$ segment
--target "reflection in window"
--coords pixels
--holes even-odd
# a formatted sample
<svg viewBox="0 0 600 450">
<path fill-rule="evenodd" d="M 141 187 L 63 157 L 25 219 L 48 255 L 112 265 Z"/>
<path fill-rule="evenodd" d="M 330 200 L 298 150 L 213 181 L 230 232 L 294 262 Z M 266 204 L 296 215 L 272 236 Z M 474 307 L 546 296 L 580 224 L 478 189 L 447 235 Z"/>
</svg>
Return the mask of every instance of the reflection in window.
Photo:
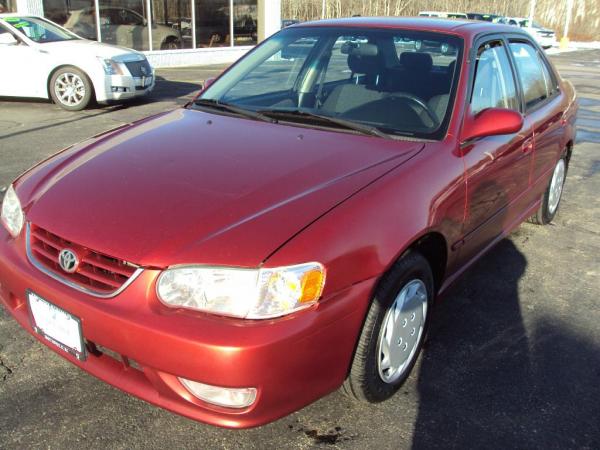
<svg viewBox="0 0 600 450">
<path fill-rule="evenodd" d="M 75 14 L 76 15 L 78 11 L 94 6 L 94 2 L 89 0 L 71 0 L 67 2 L 66 0 L 59 1 L 55 0 L 43 0 L 42 4 L 44 8 L 44 17 L 58 24 L 68 28 L 67 24 L 71 16 Z M 96 38 L 95 32 L 92 39 Z"/>
<path fill-rule="evenodd" d="M 292 89 L 308 56 L 318 42 L 318 38 L 304 37 L 304 36 L 287 44 L 264 61 L 259 68 L 250 71 L 235 84 L 225 95 L 222 100 L 226 102 L 245 101 L 242 99 L 278 91 L 283 92 Z M 295 106 L 284 101 L 280 106 Z"/>
<path fill-rule="evenodd" d="M 255 45 L 257 42 L 257 0 L 234 0 L 234 45 Z"/>
<path fill-rule="evenodd" d="M 473 89 L 471 101 L 471 107 L 473 114 L 488 108 L 494 107 L 511 109 L 517 111 L 519 110 L 519 104 L 516 89 L 515 81 L 513 77 L 507 53 L 501 41 L 486 43 L 478 51 L 475 79 Z"/>
<path fill-rule="evenodd" d="M 192 12 L 194 5 L 196 26 L 195 35 L 197 48 L 252 45 L 257 44 L 257 0 L 151 0 L 151 15 L 147 11 L 147 0 L 47 0 L 42 0 L 45 17 L 61 25 L 86 39 L 97 40 L 99 32 L 103 42 L 143 51 L 150 50 L 170 50 L 193 47 L 194 36 Z M 10 9 L 15 0 L 0 0 L 0 7 Z M 99 5 L 100 30 L 97 30 L 96 9 L 96 1 Z M 148 26 L 148 16 L 152 17 L 152 28 Z M 231 28 L 232 24 L 234 40 L 231 39 Z M 233 17 L 231 17 L 231 4 L 233 4 Z M 150 34 L 153 43 L 150 47 Z"/>
<path fill-rule="evenodd" d="M 528 109 L 543 101 L 554 93 L 553 83 L 546 65 L 540 58 L 536 50 L 529 43 L 511 42 L 510 46 L 517 68 L 517 72 L 523 88 L 526 106 Z"/>
<path fill-rule="evenodd" d="M 128 6 L 123 6 L 124 1 L 116 0 L 102 0 L 99 2 L 100 28 L 102 41 L 108 43 L 138 50 L 149 50 L 149 45 L 148 26 L 146 18 L 146 2 L 141 0 L 131 0 L 124 4 Z M 156 30 L 157 32 L 153 29 L 153 44 L 159 49 L 162 37 L 161 30 Z"/>
<path fill-rule="evenodd" d="M 16 12 L 16 1 L 14 0 L 0 0 L 0 13 L 5 13 Z"/>
<path fill-rule="evenodd" d="M 156 50 L 160 49 L 165 50 L 183 48 L 192 48 L 192 21 L 191 4 L 190 0 L 152 0 L 153 38 L 153 49 Z M 157 32 L 162 36 L 158 40 L 155 35 Z"/>
<path fill-rule="evenodd" d="M 195 0 L 196 26 L 196 36 L 197 48 L 230 46 L 230 21 L 229 0 Z"/>
</svg>

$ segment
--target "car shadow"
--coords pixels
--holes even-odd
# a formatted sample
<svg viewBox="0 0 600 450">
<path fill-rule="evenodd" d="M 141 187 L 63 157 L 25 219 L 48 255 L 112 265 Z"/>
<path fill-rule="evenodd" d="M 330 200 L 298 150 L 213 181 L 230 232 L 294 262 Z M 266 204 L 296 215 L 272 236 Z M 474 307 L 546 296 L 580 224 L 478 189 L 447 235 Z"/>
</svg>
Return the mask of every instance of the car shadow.
<svg viewBox="0 0 600 450">
<path fill-rule="evenodd" d="M 185 97 L 190 99 L 201 90 L 201 83 L 193 83 L 182 81 L 177 81 L 165 79 L 165 78 L 157 75 L 155 87 L 152 93 L 145 97 L 141 97 L 137 99 L 133 99 L 132 104 L 138 101 L 147 102 L 158 101 L 166 99 L 180 98 Z"/>
<path fill-rule="evenodd" d="M 459 281 L 434 311 L 429 337 L 423 353 L 417 384 L 419 396 L 418 414 L 415 422 L 412 449 L 449 448 L 598 448 L 600 432 L 598 386 L 600 379 L 600 348 L 592 342 L 578 335 L 569 317 L 537 318 L 524 324 L 522 312 L 523 304 L 519 295 L 519 283 L 527 266 L 526 258 L 509 239 L 504 239 Z"/>
<path fill-rule="evenodd" d="M 91 102 L 89 106 L 82 112 L 98 110 L 111 110 L 114 108 L 126 108 L 140 104 L 161 101 L 167 99 L 171 100 L 182 97 L 189 97 L 190 100 L 194 95 L 201 90 L 201 83 L 193 83 L 181 81 L 168 80 L 161 76 L 157 76 L 154 90 L 148 95 L 119 102 L 111 102 L 107 104 L 99 104 L 95 102 Z M 4 97 L 0 96 L 0 102 L 19 104 L 45 104 L 52 105 L 50 99 L 18 97 Z M 60 108 L 58 105 L 54 107 Z"/>
</svg>

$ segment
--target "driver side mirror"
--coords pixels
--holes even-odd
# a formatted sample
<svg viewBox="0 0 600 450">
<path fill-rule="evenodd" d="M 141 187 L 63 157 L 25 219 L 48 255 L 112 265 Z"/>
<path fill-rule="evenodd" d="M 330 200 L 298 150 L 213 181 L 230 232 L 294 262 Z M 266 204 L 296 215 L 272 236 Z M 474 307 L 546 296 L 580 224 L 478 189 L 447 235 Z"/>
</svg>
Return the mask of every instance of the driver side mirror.
<svg viewBox="0 0 600 450">
<path fill-rule="evenodd" d="M 5 33 L 0 34 L 0 45 L 16 45 L 20 42 L 10 33 L 7 32 Z"/>
<path fill-rule="evenodd" d="M 466 118 L 461 137 L 461 141 L 465 142 L 476 138 L 497 135 L 511 134 L 519 132 L 523 126 L 523 116 L 519 112 L 503 108 L 488 108 L 481 111 L 474 116 Z"/>
</svg>

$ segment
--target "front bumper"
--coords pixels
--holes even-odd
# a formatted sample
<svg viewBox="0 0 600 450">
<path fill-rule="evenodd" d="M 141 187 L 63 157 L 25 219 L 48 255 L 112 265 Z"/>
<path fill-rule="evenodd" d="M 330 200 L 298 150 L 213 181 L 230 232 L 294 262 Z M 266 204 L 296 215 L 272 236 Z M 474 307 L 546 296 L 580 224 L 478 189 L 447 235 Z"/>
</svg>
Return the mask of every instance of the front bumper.
<svg viewBox="0 0 600 450">
<path fill-rule="evenodd" d="M 147 95 L 154 89 L 155 83 L 155 76 L 153 72 L 151 76 L 142 78 L 140 77 L 133 77 L 129 75 L 117 75 L 105 76 L 102 85 L 96 89 L 96 97 L 97 101 L 102 102 L 119 101 Z"/>
<path fill-rule="evenodd" d="M 556 36 L 536 36 L 535 38 L 539 45 L 543 48 L 549 48 L 554 47 L 558 45 L 558 43 L 555 37 Z"/>
<path fill-rule="evenodd" d="M 321 302 L 316 308 L 275 320 L 251 321 L 224 318 L 203 314 L 192 314 L 165 308 L 155 297 L 154 285 L 159 271 L 146 269 L 123 293 L 112 299 L 99 299 L 76 291 L 38 271 L 26 257 L 24 232 L 14 241 L 0 226 L 0 301 L 22 327 L 61 356 L 98 378 L 144 400 L 195 420 L 229 428 L 246 428 L 264 424 L 295 411 L 339 387 L 346 375 L 369 300 L 374 280 L 363 281 Z M 88 350 L 87 360 L 80 361 L 47 341 L 32 329 L 25 297 L 27 288 L 79 318 Z M 255 387 L 258 391 L 256 401 L 246 409 L 236 410 L 211 405 L 192 396 L 179 381 L 177 376 L 221 387 Z"/>
</svg>

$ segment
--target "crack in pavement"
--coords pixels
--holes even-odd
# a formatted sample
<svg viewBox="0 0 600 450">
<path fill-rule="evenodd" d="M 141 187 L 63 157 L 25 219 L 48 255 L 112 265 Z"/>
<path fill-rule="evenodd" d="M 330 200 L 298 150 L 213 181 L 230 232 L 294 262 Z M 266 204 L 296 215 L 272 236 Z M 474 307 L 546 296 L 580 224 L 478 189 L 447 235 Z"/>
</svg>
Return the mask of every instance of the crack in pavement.
<svg viewBox="0 0 600 450">
<path fill-rule="evenodd" d="M 13 373 L 13 369 L 6 365 L 0 356 L 0 368 L 3 368 L 6 373 L 5 372 L 2 376 L 2 381 L 6 381 Z"/>
</svg>

